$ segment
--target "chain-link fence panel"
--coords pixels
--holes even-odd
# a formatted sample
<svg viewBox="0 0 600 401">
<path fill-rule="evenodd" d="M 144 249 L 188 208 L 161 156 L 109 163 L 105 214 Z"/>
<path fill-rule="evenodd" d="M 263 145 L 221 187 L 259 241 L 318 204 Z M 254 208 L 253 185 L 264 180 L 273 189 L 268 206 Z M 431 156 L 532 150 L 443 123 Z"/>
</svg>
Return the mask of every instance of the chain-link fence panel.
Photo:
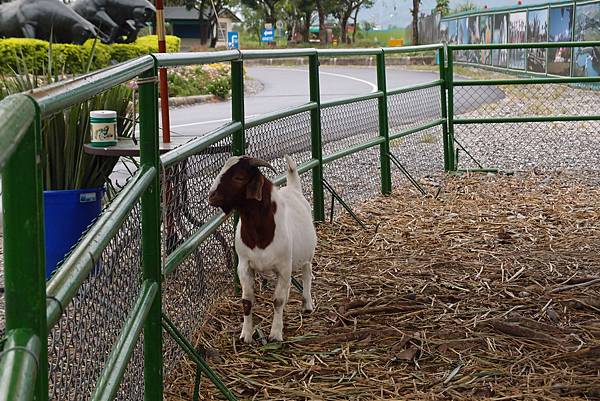
<svg viewBox="0 0 600 401">
<path fill-rule="evenodd" d="M 438 176 L 444 172 L 443 130 L 440 125 L 405 136 L 390 141 L 390 153 L 395 156 L 396 160 L 400 163 L 401 168 L 393 163 L 391 165 L 393 188 L 410 184 L 411 177 L 421 183 L 429 178 Z"/>
<path fill-rule="evenodd" d="M 600 121 L 576 121 L 574 122 L 540 122 L 455 125 L 455 136 L 458 155 L 458 168 L 498 168 L 502 170 L 575 170 L 600 172 Z"/>
<path fill-rule="evenodd" d="M 443 149 L 443 133 L 440 125 L 431 128 L 390 140 L 390 151 L 401 167 L 392 162 L 391 166 L 393 186 L 404 185 L 410 182 L 409 177 L 418 181 L 424 177 L 442 173 L 444 168 Z M 442 118 L 439 86 L 432 87 L 388 96 L 388 111 L 389 133 L 391 137 L 403 131 L 415 128 Z"/>
<path fill-rule="evenodd" d="M 558 121 L 544 122 L 479 124 L 455 124 L 454 128 L 460 168 L 497 168 L 509 170 L 525 170 L 536 169 L 551 170 L 560 169 L 597 170 L 600 152 L 600 121 L 585 121 L 563 122 Z M 456 89 L 454 110 L 456 119 L 467 118 L 548 117 L 597 115 L 600 102 L 600 92 L 591 86 L 583 85 L 576 87 L 565 84 L 525 84 L 520 85 L 476 86 L 461 87 Z"/>
<path fill-rule="evenodd" d="M 232 142 L 231 137 L 226 137 L 198 153 L 187 158 L 182 161 L 163 169 L 163 178 L 161 187 L 163 208 L 162 212 L 163 248 L 165 255 L 169 255 L 175 248 L 196 231 L 212 216 L 220 210 L 208 205 L 208 195 L 211 185 L 225 163 L 232 155 Z"/>
<path fill-rule="evenodd" d="M 590 86 L 580 85 L 575 87 L 564 84 L 522 84 L 520 85 L 487 85 L 456 87 L 454 94 L 454 110 L 455 118 L 515 117 L 534 116 L 594 115 L 598 113 L 598 104 L 600 104 L 600 91 Z"/>
<path fill-rule="evenodd" d="M 353 209 L 358 208 L 361 203 L 380 194 L 380 171 L 379 146 L 376 146 L 336 160 L 327 164 L 323 168 L 323 174 L 326 181 L 341 198 Z M 326 218 L 345 212 L 340 204 L 336 199 L 333 203 L 332 193 L 325 189 L 325 202 Z"/>
<path fill-rule="evenodd" d="M 347 148 L 352 145 L 356 145 L 377 137 L 379 135 L 378 116 L 378 99 L 369 99 L 352 103 L 325 108 L 321 110 L 321 122 L 322 134 L 323 156 L 328 155 Z"/>
<path fill-rule="evenodd" d="M 391 136 L 402 131 L 426 124 L 441 118 L 440 86 L 433 86 L 433 87 L 407 92 L 397 94 L 388 96 L 388 112 L 389 134 Z"/>
<path fill-rule="evenodd" d="M 290 155 L 299 165 L 312 159 L 311 142 L 311 121 L 310 112 L 303 112 L 268 122 L 246 129 L 245 133 L 246 145 L 246 154 L 268 161 L 280 175 L 286 172 L 286 163 L 283 157 L 286 154 Z M 311 173 L 307 172 L 301 176 L 303 193 L 312 205 L 312 188 Z M 263 169 L 263 173 L 272 180 L 275 175 L 272 171 Z"/>
<path fill-rule="evenodd" d="M 62 316 L 50 332 L 48 340 L 50 399 L 60 401 L 89 399 L 109 355 L 140 292 L 142 279 L 141 252 L 141 221 L 140 204 L 138 201 L 113 239 L 111 240 L 87 278 L 78 290 L 71 303 L 65 306 Z M 129 365 L 117 396 L 118 400 L 144 400 L 142 340 L 139 340 Z"/>
<path fill-rule="evenodd" d="M 323 156 L 330 155 L 354 145 L 360 144 L 379 136 L 378 106 L 378 99 L 369 99 L 357 102 L 325 108 L 321 110 L 321 119 Z M 355 207 L 361 202 L 377 194 L 379 190 L 379 147 L 374 147 L 329 163 L 323 167 L 324 179 L 350 207 Z M 336 201 L 332 203 L 332 196 L 329 191 L 325 190 L 325 210 L 336 214 L 342 210 L 340 203 Z"/>
<path fill-rule="evenodd" d="M 233 224 L 231 219 L 220 227 L 175 269 L 168 275 L 163 283 L 163 311 L 187 339 L 202 325 L 206 310 L 222 296 L 229 294 L 233 287 L 234 252 L 233 247 Z M 162 226 L 163 256 L 168 256 L 178 246 L 201 228 L 213 216 L 221 210 L 208 205 L 208 195 L 211 185 L 225 163 L 232 155 L 232 140 L 229 136 L 181 161 L 163 169 L 162 192 L 163 207 Z M 165 383 L 169 383 L 169 374 L 176 370 L 185 352 L 164 332 L 164 361 Z"/>
</svg>

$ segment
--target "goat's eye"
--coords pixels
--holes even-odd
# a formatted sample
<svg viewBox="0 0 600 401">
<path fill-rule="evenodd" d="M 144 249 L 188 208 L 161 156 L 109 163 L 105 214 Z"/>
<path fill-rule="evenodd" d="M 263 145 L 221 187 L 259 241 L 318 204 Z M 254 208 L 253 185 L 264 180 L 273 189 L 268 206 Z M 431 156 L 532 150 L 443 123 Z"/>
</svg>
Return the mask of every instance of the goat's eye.
<svg viewBox="0 0 600 401">
<path fill-rule="evenodd" d="M 244 182 L 245 180 L 245 178 L 241 176 L 234 176 L 233 179 L 234 181 L 239 182 Z"/>
</svg>

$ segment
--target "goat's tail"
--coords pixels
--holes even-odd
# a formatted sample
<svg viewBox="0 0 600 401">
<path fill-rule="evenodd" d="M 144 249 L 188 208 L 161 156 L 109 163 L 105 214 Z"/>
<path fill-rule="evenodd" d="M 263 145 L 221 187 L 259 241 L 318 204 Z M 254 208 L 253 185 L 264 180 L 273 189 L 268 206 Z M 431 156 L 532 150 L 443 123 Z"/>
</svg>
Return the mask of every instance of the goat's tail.
<svg viewBox="0 0 600 401">
<path fill-rule="evenodd" d="M 288 155 L 284 155 L 288 166 L 287 171 L 287 185 L 293 187 L 302 192 L 300 178 L 298 172 L 296 162 Z"/>
</svg>

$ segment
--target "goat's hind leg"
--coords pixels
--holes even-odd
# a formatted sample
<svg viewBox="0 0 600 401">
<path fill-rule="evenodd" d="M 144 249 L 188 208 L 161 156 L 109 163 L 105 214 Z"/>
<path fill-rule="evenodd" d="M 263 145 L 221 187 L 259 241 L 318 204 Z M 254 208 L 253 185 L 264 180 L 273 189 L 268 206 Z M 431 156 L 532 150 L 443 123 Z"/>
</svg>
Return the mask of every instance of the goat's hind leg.
<svg viewBox="0 0 600 401">
<path fill-rule="evenodd" d="M 255 302 L 254 287 L 254 271 L 244 264 L 238 264 L 238 274 L 242 290 L 242 295 L 243 315 L 244 313 L 242 331 L 240 337 L 245 343 L 251 343 L 253 334 L 253 324 L 252 311 Z"/>
<path fill-rule="evenodd" d="M 309 313 L 314 310 L 314 304 L 312 298 L 311 292 L 312 282 L 312 261 L 309 261 L 302 266 L 302 277 L 303 295 L 303 299 L 302 303 L 303 311 Z"/>
<path fill-rule="evenodd" d="M 277 273 L 277 281 L 274 293 L 273 301 L 274 309 L 274 313 L 271 331 L 269 338 L 272 341 L 283 341 L 283 311 L 288 300 L 291 281 L 291 265 L 282 271 Z"/>
</svg>

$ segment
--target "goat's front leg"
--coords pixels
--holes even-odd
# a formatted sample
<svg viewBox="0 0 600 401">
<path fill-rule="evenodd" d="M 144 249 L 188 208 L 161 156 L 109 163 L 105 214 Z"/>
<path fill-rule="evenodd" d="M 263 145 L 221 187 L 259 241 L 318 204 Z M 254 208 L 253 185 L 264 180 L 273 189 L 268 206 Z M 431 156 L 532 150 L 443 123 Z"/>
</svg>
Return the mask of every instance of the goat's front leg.
<svg viewBox="0 0 600 401">
<path fill-rule="evenodd" d="M 240 337 L 245 343 L 251 343 L 253 334 L 253 327 L 252 310 L 255 302 L 254 287 L 254 271 L 248 267 L 247 263 L 240 260 L 238 267 L 238 275 L 242 289 L 242 297 L 243 315 L 244 313 L 242 331 Z"/>
<path fill-rule="evenodd" d="M 281 271 L 277 272 L 277 281 L 274 293 L 273 301 L 274 309 L 274 314 L 271 331 L 269 338 L 272 341 L 283 341 L 283 312 L 288 299 L 291 282 L 291 275 L 292 269 L 291 264 L 289 266 L 285 266 Z"/>
</svg>

